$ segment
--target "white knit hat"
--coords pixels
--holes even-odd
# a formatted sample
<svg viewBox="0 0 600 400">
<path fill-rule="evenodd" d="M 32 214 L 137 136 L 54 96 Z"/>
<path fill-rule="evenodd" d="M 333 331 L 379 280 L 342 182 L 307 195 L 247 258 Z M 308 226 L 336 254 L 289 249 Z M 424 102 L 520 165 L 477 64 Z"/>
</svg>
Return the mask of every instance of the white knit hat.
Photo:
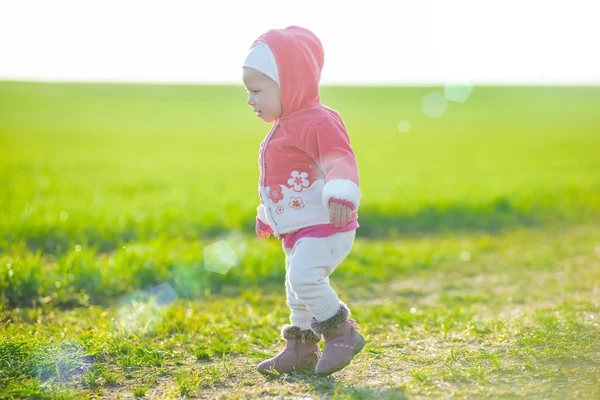
<svg viewBox="0 0 600 400">
<path fill-rule="evenodd" d="M 276 62 L 272 52 L 266 44 L 262 42 L 258 42 L 252 46 L 244 62 L 243 67 L 248 67 L 263 73 L 269 77 L 280 86 L 278 70 Z"/>
</svg>

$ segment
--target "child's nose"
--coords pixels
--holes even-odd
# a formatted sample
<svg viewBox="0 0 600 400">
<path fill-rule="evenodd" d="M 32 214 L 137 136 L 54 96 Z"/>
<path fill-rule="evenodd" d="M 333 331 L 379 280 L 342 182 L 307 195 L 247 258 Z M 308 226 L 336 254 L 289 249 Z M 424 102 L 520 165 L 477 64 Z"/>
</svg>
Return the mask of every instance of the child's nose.
<svg viewBox="0 0 600 400">
<path fill-rule="evenodd" d="M 247 100 L 247 104 L 253 106 L 255 102 L 254 103 L 254 99 L 252 95 L 249 95 Z"/>
</svg>

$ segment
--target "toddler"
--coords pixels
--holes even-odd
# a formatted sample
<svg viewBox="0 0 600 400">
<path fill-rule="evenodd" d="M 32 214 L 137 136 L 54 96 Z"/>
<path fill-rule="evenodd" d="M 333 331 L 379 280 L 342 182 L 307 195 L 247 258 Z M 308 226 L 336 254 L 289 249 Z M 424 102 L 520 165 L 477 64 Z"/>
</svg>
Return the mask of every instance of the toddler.
<svg viewBox="0 0 600 400">
<path fill-rule="evenodd" d="M 261 239 L 274 235 L 282 242 L 286 258 L 286 297 L 290 312 L 290 324 L 281 328 L 282 337 L 286 340 L 286 347 L 276 356 L 259 364 L 257 369 L 264 374 L 298 371 L 314 371 L 317 375 L 324 376 L 343 369 L 367 342 L 357 330 L 355 321 L 348 318 L 350 311 L 329 284 L 329 277 L 350 252 L 358 226 L 357 213 L 361 197 L 357 164 L 345 126 L 339 114 L 320 103 L 319 82 L 324 60 L 322 43 L 310 30 L 296 26 L 283 29 L 270 30 L 258 38 L 251 47 L 243 66 L 243 82 L 249 94 L 248 103 L 260 119 L 273 124 L 259 149 L 259 191 L 261 202 L 258 208 L 256 232 Z M 325 341 L 322 355 L 317 344 L 323 336 Z"/>
</svg>

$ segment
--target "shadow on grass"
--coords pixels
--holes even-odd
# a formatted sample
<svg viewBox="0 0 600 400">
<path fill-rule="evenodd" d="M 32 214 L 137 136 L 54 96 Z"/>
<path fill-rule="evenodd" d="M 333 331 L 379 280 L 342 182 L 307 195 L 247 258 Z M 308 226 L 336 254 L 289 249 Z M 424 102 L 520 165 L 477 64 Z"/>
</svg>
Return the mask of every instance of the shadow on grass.
<svg viewBox="0 0 600 400">
<path fill-rule="evenodd" d="M 240 228 L 198 224 L 187 230 L 177 226 L 167 234 L 160 229 L 165 221 L 155 221 L 138 228 L 122 229 L 111 227 L 95 230 L 91 227 L 57 226 L 43 226 L 15 231 L 0 239 L 0 255 L 9 249 L 12 242 L 19 246 L 25 243 L 34 255 L 20 262 L 12 277 L 6 277 L 7 286 L 0 295 L 0 303 L 10 307 L 29 307 L 55 296 L 56 282 L 61 281 L 60 296 L 52 302 L 55 306 L 67 308 L 92 304 L 102 305 L 137 288 L 145 289 L 167 282 L 184 298 L 192 299 L 205 297 L 206 293 L 235 296 L 250 282 L 266 290 L 279 285 L 283 278 L 278 262 L 267 257 L 248 260 L 251 267 L 235 274 L 221 275 L 207 272 L 201 261 L 186 263 L 170 259 L 162 252 L 163 257 L 156 260 L 147 255 L 120 257 L 118 266 L 124 271 L 117 281 L 102 271 L 113 269 L 99 253 L 105 253 L 130 244 L 144 243 L 147 239 L 160 238 L 152 245 L 170 250 L 169 239 L 196 241 L 200 238 L 211 239 Z M 436 233 L 470 231 L 493 233 L 524 227 L 542 227 L 557 222 L 574 221 L 583 217 L 596 218 L 600 215 L 600 207 L 596 207 L 593 202 L 581 202 L 576 214 L 569 216 L 565 214 L 565 204 L 569 204 L 568 210 L 574 210 L 575 200 L 569 200 L 554 208 L 541 206 L 520 205 L 501 198 L 486 205 L 459 203 L 446 206 L 427 206 L 413 213 L 396 213 L 388 207 L 365 207 L 360 210 L 359 238 L 392 240 L 412 235 L 431 235 Z M 77 257 L 60 261 L 64 264 L 44 270 L 41 266 L 45 254 L 61 257 L 74 251 L 77 244 L 87 249 Z M 254 219 L 249 216 L 247 225 L 241 228 L 249 235 L 254 235 Z M 70 272 L 77 271 L 67 282 L 63 271 L 68 266 Z M 259 273 L 251 268 L 265 267 Z M 203 254 L 198 254 L 199 261 Z"/>
<path fill-rule="evenodd" d="M 401 387 L 387 385 L 383 386 L 349 385 L 342 384 L 336 381 L 335 375 L 327 377 L 317 377 L 313 374 L 305 373 L 295 373 L 288 375 L 278 375 L 266 377 L 266 381 L 281 381 L 290 384 L 308 384 L 318 393 L 325 398 L 338 399 L 342 399 L 369 400 L 373 399 L 390 400 L 399 400 L 408 399 Z"/>
<path fill-rule="evenodd" d="M 359 214 L 359 234 L 362 239 L 376 239 L 439 233 L 451 231 L 458 232 L 478 231 L 492 233 L 514 228 L 539 226 L 545 223 L 562 219 L 559 209 L 536 210 L 535 214 L 528 210 L 523 210 L 504 198 L 500 198 L 491 203 L 477 205 L 462 203 L 444 205 L 428 205 L 412 213 L 397 212 L 389 204 L 386 208 L 362 207 Z M 248 215 L 243 226 L 228 226 L 216 223 L 204 225 L 197 224 L 190 228 L 187 221 L 181 221 L 182 225 L 181 230 L 176 227 L 167 235 L 160 220 L 154 224 L 137 229 L 130 227 L 122 229 L 118 227 L 105 228 L 100 230 L 93 226 L 76 229 L 72 227 L 38 227 L 33 231 L 26 230 L 9 233 L 4 239 L 8 245 L 13 242 L 25 241 L 30 250 L 59 256 L 70 250 L 77 244 L 95 249 L 99 252 L 109 252 L 125 244 L 154 239 L 158 237 L 195 240 L 199 238 L 212 239 L 238 229 L 249 235 L 254 235 L 255 223 L 255 215 Z"/>
<path fill-rule="evenodd" d="M 370 399 L 393 400 L 401 400 L 408 399 L 402 388 L 396 387 L 380 387 L 382 388 L 372 387 L 350 386 L 338 385 L 334 394 L 337 393 L 333 398 L 352 399 L 358 399 L 365 400 Z"/>
<path fill-rule="evenodd" d="M 396 236 L 428 234 L 451 231 L 478 231 L 494 233 L 507 229 L 540 225 L 545 221 L 541 214 L 535 215 L 516 207 L 507 199 L 501 198 L 491 203 L 478 205 L 459 203 L 442 206 L 428 205 L 413 213 L 398 213 L 391 210 L 382 210 L 370 208 L 360 208 L 360 233 L 361 237 L 372 239 L 387 238 Z M 550 213 L 549 217 L 553 217 Z"/>
</svg>

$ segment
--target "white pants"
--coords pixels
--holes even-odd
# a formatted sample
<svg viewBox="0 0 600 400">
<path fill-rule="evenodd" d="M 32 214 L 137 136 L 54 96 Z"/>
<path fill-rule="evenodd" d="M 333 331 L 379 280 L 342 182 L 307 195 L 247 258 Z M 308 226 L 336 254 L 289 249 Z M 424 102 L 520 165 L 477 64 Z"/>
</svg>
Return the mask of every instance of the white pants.
<svg viewBox="0 0 600 400">
<path fill-rule="evenodd" d="M 319 321 L 323 321 L 336 314 L 340 306 L 338 296 L 329 284 L 329 277 L 350 252 L 357 231 L 353 230 L 348 232 L 338 233 L 329 237 L 321 238 L 313 238 L 309 237 L 298 240 L 292 249 L 283 248 L 286 254 L 286 292 L 287 304 L 291 311 L 290 320 L 291 324 L 299 327 L 304 330 L 310 328 L 310 322 L 313 316 Z"/>
</svg>

